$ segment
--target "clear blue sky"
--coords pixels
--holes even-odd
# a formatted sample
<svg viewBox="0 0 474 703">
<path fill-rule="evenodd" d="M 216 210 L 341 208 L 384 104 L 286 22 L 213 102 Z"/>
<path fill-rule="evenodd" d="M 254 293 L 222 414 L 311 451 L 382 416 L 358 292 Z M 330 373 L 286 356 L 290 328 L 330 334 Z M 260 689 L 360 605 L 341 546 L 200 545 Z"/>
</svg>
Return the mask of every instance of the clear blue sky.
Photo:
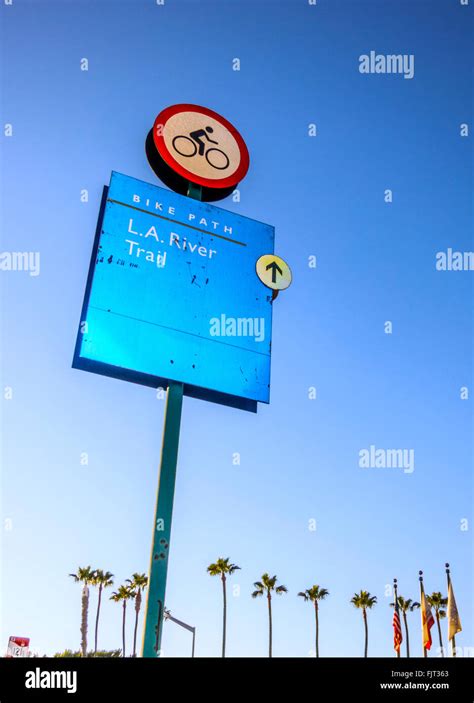
<svg viewBox="0 0 474 703">
<path fill-rule="evenodd" d="M 253 414 L 185 398 L 166 604 L 176 616 L 197 627 L 197 656 L 220 655 L 222 588 L 205 570 L 217 556 L 228 556 L 243 568 L 230 582 L 240 586 L 240 596 L 229 596 L 228 655 L 266 656 L 267 615 L 264 601 L 250 599 L 253 582 L 265 571 L 276 573 L 289 590 L 274 606 L 274 655 L 306 656 L 313 647 L 313 612 L 296 594 L 316 582 L 331 591 L 321 610 L 321 655 L 360 656 L 363 650 L 363 619 L 348 601 L 361 587 L 378 596 L 378 605 L 369 615 L 370 655 L 393 656 L 390 599 L 385 588 L 397 576 L 402 595 L 418 599 L 418 569 L 424 569 L 426 591 L 445 590 L 444 561 L 450 561 L 463 630 L 457 645 L 473 647 L 472 563 L 472 272 L 436 272 L 435 254 L 448 248 L 472 250 L 472 140 L 459 137 L 459 124 L 472 121 L 471 85 L 472 5 L 464 8 L 457 0 L 364 2 L 317 0 L 196 2 L 111 1 L 16 2 L 1 8 L 4 60 L 2 122 L 13 124 L 13 137 L 1 139 L 5 163 L 2 204 L 3 251 L 40 251 L 41 274 L 3 272 L 2 386 L 13 388 L 13 399 L 3 401 L 2 517 L 13 521 L 13 530 L 3 530 L 1 649 L 11 634 L 30 636 L 33 650 L 46 653 L 79 646 L 80 588 L 66 576 L 80 564 L 109 569 L 119 582 L 148 565 L 164 406 L 151 389 L 71 369 L 71 363 L 102 188 L 114 170 L 158 184 L 145 158 L 144 139 L 160 109 L 186 101 L 210 107 L 234 122 L 248 143 L 252 166 L 241 186 L 241 203 L 223 199 L 219 206 L 276 226 L 276 251 L 291 264 L 295 282 L 274 304 L 271 403 Z M 370 52 L 415 54 L 415 77 L 359 74 L 359 55 Z M 358 453 L 370 446 L 415 449 L 415 471 L 358 468 Z M 120 606 L 105 601 L 99 642 L 104 648 L 121 646 Z M 162 639 L 165 655 L 188 656 L 190 635 L 168 622 Z M 410 615 L 413 654 L 421 654 L 419 613 Z M 469 386 L 471 398 L 460 400 L 460 387 Z M 393 204 L 383 202 L 386 188 L 393 189 Z M 317 124 L 317 137 L 308 137 L 308 124 Z M 308 256 L 317 255 L 317 269 L 308 268 Z M 232 465 L 233 452 L 241 452 L 241 466 Z M 89 72 L 80 71 L 80 59 L 89 59 Z M 310 386 L 317 387 L 317 400 L 307 399 Z M 89 190 L 89 203 L 80 202 L 81 189 Z M 383 333 L 386 320 L 393 322 L 393 334 Z M 92 595 L 90 629 L 92 638 L 95 599 Z M 232 59 L 240 58 L 241 71 L 232 71 Z M 307 528 L 310 519 L 318 521 L 315 533 Z M 460 530 L 461 520 L 469 519 L 469 531 Z"/>
</svg>

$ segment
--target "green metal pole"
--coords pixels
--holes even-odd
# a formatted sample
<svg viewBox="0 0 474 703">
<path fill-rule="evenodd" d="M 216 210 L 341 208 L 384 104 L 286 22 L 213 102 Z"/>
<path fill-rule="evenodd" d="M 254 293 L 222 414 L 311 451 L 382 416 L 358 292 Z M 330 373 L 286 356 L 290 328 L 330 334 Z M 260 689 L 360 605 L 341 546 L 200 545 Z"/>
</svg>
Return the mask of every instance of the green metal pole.
<svg viewBox="0 0 474 703">
<path fill-rule="evenodd" d="M 187 196 L 193 198 L 197 200 L 202 200 L 202 187 L 196 184 L 190 183 L 189 181 L 188 186 Z"/>
<path fill-rule="evenodd" d="M 175 483 L 183 396 L 183 383 L 170 382 L 168 386 L 158 487 L 152 543 L 147 600 L 145 612 L 145 624 L 142 657 L 160 657 L 161 642 L 169 552 Z"/>
<path fill-rule="evenodd" d="M 182 383 L 170 381 L 168 386 L 159 474 L 150 563 L 148 590 L 145 611 L 145 619 L 142 652 L 143 657 L 153 658 L 160 656 L 168 563 L 178 452 L 180 428 L 184 388 Z M 189 183 L 188 196 L 201 201 L 202 191 L 200 186 Z"/>
</svg>

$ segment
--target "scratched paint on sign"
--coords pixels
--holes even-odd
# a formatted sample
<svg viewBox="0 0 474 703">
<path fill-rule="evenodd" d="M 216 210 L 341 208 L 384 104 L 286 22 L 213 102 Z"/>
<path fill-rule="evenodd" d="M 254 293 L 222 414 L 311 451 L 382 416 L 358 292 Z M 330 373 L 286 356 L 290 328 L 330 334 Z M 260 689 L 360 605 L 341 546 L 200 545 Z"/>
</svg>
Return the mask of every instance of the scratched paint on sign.
<svg viewBox="0 0 474 703">
<path fill-rule="evenodd" d="M 225 403 L 232 398 L 269 402 L 272 307 L 270 292 L 256 276 L 255 264 L 259 257 L 274 250 L 274 227 L 183 196 L 162 188 L 113 172 L 111 178 L 97 245 L 97 252 L 92 264 L 73 366 L 149 385 L 158 385 L 163 379 L 183 382 L 189 395 L 208 397 L 196 391 L 210 392 L 209 399 Z"/>
</svg>

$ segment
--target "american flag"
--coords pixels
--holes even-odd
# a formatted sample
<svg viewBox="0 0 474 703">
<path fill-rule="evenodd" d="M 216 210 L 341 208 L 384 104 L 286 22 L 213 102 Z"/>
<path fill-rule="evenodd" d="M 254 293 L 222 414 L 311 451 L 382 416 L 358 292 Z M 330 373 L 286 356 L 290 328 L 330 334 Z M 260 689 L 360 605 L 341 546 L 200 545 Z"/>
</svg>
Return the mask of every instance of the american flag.
<svg viewBox="0 0 474 703">
<path fill-rule="evenodd" d="M 400 647 L 403 639 L 402 634 L 400 618 L 399 614 L 399 610 L 398 597 L 395 598 L 393 621 L 392 622 L 394 633 L 394 649 L 398 652 L 400 651 Z"/>
</svg>

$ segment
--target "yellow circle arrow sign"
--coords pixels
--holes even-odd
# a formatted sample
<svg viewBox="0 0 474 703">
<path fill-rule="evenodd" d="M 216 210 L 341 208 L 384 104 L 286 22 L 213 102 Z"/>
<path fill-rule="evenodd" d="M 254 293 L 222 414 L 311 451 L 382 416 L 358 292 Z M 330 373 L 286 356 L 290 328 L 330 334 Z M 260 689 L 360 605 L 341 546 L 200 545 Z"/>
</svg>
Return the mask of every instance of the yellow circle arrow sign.
<svg viewBox="0 0 474 703">
<path fill-rule="evenodd" d="M 272 254 L 268 254 L 260 257 L 256 264 L 256 271 L 259 278 L 264 285 L 274 290 L 284 290 L 290 286 L 292 279 L 292 273 L 287 263 L 281 258 Z"/>
</svg>

